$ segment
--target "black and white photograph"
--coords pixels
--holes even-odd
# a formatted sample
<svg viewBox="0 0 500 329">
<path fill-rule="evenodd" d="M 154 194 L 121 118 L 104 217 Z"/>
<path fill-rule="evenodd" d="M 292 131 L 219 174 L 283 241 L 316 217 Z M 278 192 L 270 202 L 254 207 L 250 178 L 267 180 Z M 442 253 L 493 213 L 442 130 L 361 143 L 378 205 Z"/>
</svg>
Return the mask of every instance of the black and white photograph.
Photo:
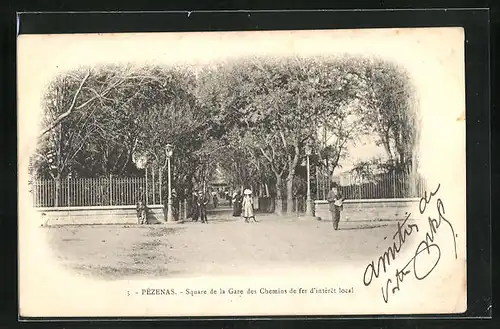
<svg viewBox="0 0 500 329">
<path fill-rule="evenodd" d="M 460 28 L 404 28 L 390 29 L 227 32 L 26 35 L 18 36 L 19 299 L 21 316 L 259 316 L 459 313 L 466 312 L 466 211 L 464 31 Z"/>
</svg>

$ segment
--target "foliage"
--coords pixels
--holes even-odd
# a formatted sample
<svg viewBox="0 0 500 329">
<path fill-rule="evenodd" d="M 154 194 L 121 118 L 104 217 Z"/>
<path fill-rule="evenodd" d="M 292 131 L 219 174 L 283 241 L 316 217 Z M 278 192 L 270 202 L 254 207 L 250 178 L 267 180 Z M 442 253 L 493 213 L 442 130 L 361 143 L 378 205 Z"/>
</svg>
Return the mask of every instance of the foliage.
<svg viewBox="0 0 500 329">
<path fill-rule="evenodd" d="M 363 94 L 362 101 L 365 109 L 364 118 L 367 125 L 378 137 L 378 143 L 383 146 L 394 170 L 401 171 L 409 171 L 418 137 L 419 120 L 416 114 L 416 106 L 415 91 L 411 83 L 410 78 L 405 70 L 394 63 L 380 60 L 360 62 L 360 71 L 364 79 L 369 82 L 362 90 Z"/>
<path fill-rule="evenodd" d="M 264 186 L 271 191 L 276 191 L 277 199 L 281 200 L 283 190 L 290 202 L 294 191 L 303 191 L 303 173 L 298 171 L 305 156 L 305 145 L 312 146 L 311 165 L 324 167 L 330 175 L 339 167 L 340 160 L 346 156 L 347 146 L 365 134 L 375 134 L 388 155 L 389 161 L 383 165 L 398 170 L 408 170 L 412 163 L 412 157 L 418 135 L 414 93 L 407 73 L 395 64 L 377 59 L 351 57 L 283 58 L 256 57 L 214 64 L 202 68 L 150 66 L 107 66 L 78 69 L 56 77 L 49 85 L 43 101 L 45 115 L 33 167 L 38 175 L 58 180 L 70 173 L 84 177 L 108 175 L 140 176 L 144 172 L 137 167 L 136 158 L 148 159 L 145 165 L 166 177 L 167 158 L 166 144 L 173 144 L 172 171 L 173 185 L 181 196 L 201 186 L 210 180 L 216 168 L 221 169 L 232 186 Z M 359 164 L 356 170 L 366 170 L 368 164 Z"/>
</svg>

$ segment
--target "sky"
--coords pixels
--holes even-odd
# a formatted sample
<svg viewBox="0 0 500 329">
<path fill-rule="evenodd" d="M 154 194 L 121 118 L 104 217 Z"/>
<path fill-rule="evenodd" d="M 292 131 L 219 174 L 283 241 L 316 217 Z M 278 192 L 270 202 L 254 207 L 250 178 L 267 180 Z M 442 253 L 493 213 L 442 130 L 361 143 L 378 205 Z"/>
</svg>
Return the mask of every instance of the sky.
<svg viewBox="0 0 500 329">
<path fill-rule="evenodd" d="M 353 142 L 349 142 L 345 152 L 349 155 L 344 159 L 338 162 L 343 167 L 336 169 L 335 175 L 346 172 L 351 170 L 356 162 L 369 160 L 373 158 L 386 157 L 383 147 L 377 146 L 373 137 L 368 136 L 364 136 L 360 141 L 355 143 Z"/>
</svg>

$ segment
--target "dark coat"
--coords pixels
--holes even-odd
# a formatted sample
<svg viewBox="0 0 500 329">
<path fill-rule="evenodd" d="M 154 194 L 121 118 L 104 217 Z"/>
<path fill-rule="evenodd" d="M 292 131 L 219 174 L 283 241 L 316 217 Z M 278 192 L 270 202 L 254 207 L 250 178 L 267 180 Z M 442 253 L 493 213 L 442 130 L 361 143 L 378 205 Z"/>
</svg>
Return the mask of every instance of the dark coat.
<svg viewBox="0 0 500 329">
<path fill-rule="evenodd" d="M 203 194 L 200 196 L 198 196 L 197 202 L 199 207 L 206 207 L 209 202 L 209 200 L 206 195 L 207 194 Z"/>
<path fill-rule="evenodd" d="M 329 210 L 332 211 L 338 210 L 341 211 L 343 210 L 343 205 L 341 206 L 337 206 L 333 203 L 336 203 L 334 202 L 340 200 L 344 201 L 345 200 L 341 193 L 338 193 L 336 197 L 333 192 L 334 191 L 330 191 L 327 197 L 327 199 L 329 203 Z"/>
</svg>

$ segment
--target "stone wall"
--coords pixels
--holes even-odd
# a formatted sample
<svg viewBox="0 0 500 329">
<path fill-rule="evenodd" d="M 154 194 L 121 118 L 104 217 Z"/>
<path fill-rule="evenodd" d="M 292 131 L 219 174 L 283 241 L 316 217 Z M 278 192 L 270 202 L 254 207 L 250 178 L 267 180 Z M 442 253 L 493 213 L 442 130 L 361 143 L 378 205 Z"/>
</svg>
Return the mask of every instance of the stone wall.
<svg viewBox="0 0 500 329">
<path fill-rule="evenodd" d="M 88 207 L 42 208 L 36 209 L 41 215 L 41 225 L 70 225 L 99 224 L 137 224 L 137 219 L 135 206 L 110 206 Z M 342 221 L 366 221 L 389 220 L 400 220 L 405 218 L 405 213 L 408 212 L 414 213 L 418 212 L 418 205 L 419 199 L 376 199 L 372 200 L 346 200 L 344 204 L 344 209 L 342 213 Z M 149 205 L 148 221 L 152 224 L 165 223 L 162 205 Z M 314 202 L 314 214 L 319 219 L 329 221 L 330 219 L 328 204 L 325 200 L 318 200 Z M 260 212 L 273 212 L 272 201 L 270 198 L 262 198 L 256 202 L 256 210 Z"/>
<path fill-rule="evenodd" d="M 390 220 L 400 220 L 405 218 L 407 212 L 413 213 L 417 212 L 419 199 L 372 199 L 368 200 L 346 200 L 344 203 L 344 208 L 341 217 L 341 221 L 367 221 Z M 329 206 L 326 200 L 319 200 L 314 202 L 315 204 L 315 216 L 320 218 L 322 220 L 330 221 Z"/>
<path fill-rule="evenodd" d="M 130 206 L 108 206 L 86 207 L 43 208 L 36 209 L 41 215 L 42 225 L 46 226 L 55 225 L 66 225 L 105 224 L 137 224 L 137 214 L 134 205 Z M 163 205 L 149 205 L 148 222 L 152 224 L 164 223 Z"/>
</svg>

